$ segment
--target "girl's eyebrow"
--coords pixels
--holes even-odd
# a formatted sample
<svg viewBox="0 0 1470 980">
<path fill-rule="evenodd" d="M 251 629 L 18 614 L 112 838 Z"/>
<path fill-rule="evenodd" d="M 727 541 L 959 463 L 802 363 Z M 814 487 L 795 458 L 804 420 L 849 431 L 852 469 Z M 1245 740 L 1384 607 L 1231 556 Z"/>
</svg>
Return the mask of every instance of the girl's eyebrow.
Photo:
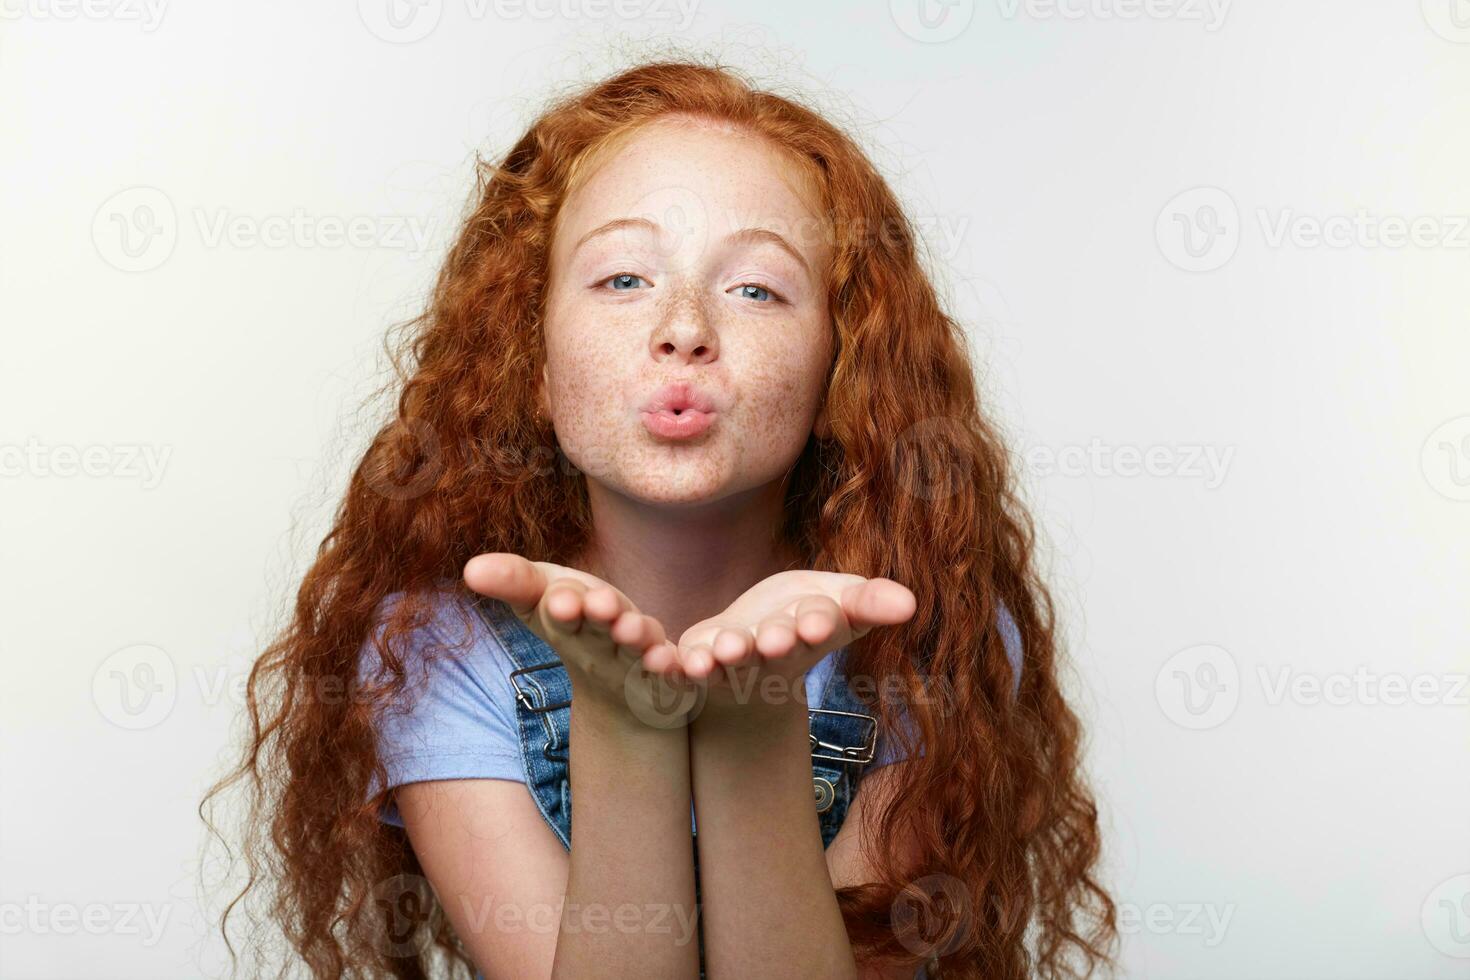
<svg viewBox="0 0 1470 980">
<path fill-rule="evenodd" d="M 812 273 L 809 263 L 789 241 L 775 231 L 760 227 L 748 227 L 732 232 L 723 241 L 735 243 L 766 241 L 780 247 L 796 260 L 810 278 Z M 591 239 L 610 232 L 626 228 L 639 228 L 651 232 L 659 231 L 659 226 L 649 219 L 640 217 L 625 217 L 610 220 L 581 236 L 572 248 L 571 255 L 575 255 L 577 251 Z"/>
</svg>

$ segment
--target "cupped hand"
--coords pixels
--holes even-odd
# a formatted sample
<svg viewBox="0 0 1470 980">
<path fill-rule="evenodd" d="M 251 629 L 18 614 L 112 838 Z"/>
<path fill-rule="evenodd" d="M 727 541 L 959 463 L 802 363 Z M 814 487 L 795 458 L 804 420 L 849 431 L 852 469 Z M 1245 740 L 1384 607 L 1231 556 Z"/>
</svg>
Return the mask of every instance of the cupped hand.
<svg viewBox="0 0 1470 980">
<path fill-rule="evenodd" d="M 708 708 L 760 702 L 771 686 L 764 678 L 774 675 L 783 681 L 774 686 L 778 696 L 803 696 L 804 675 L 827 654 L 860 638 L 876 627 L 907 622 L 917 609 L 916 598 L 908 588 L 890 579 L 810 570 L 791 570 L 772 575 L 750 588 L 721 613 L 693 625 L 682 634 L 674 651 L 663 644 L 650 651 L 645 663 L 654 671 L 683 676 L 707 686 Z"/>
<path fill-rule="evenodd" d="M 584 571 L 547 562 L 533 561 L 512 553 L 485 553 L 470 559 L 463 571 L 464 582 L 472 591 L 502 600 L 525 625 L 553 649 L 567 671 L 575 695 L 627 709 L 643 721 L 662 727 L 673 727 L 686 721 L 691 685 L 678 675 L 648 670 L 644 660 L 652 651 L 670 657 L 677 653 L 658 620 L 638 611 L 630 599 L 617 588 Z"/>
</svg>

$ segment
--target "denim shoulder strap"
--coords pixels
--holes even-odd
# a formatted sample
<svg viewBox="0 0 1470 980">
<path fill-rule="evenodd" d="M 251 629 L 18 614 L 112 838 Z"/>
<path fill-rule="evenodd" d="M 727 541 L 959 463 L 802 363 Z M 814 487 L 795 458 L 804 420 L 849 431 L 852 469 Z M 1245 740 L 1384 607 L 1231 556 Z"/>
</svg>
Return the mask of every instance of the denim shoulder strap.
<svg viewBox="0 0 1470 980">
<path fill-rule="evenodd" d="M 566 849 L 570 849 L 571 800 L 568 770 L 569 752 L 571 685 L 564 667 L 549 644 L 532 632 L 503 601 L 477 594 L 474 606 L 514 665 L 507 678 L 515 692 L 519 740 L 528 787 L 541 812 Z"/>
<path fill-rule="evenodd" d="M 813 771 L 814 799 L 818 813 L 824 849 L 830 845 L 844 822 L 864 766 L 873 760 L 876 747 L 877 719 L 853 694 L 847 682 L 847 647 L 834 652 L 834 666 L 822 694 L 819 708 L 809 708 L 810 741 Z"/>
</svg>

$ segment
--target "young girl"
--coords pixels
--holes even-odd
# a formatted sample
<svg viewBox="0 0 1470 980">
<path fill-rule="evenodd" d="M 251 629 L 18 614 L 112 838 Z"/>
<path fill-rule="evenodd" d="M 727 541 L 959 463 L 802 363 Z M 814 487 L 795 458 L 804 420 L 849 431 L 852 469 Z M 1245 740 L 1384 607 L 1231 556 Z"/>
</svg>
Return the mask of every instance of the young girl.
<svg viewBox="0 0 1470 980">
<path fill-rule="evenodd" d="M 251 875 L 272 881 L 269 914 L 313 975 L 541 977 L 1047 977 L 1084 974 L 1110 962 L 1115 910 L 1093 874 L 1100 847 L 1096 810 L 1079 772 L 1079 723 L 1058 690 L 1052 605 L 1033 568 L 1031 525 L 1014 497 L 1005 448 L 980 412 L 962 328 L 942 311 L 894 195 L 854 143 L 815 112 L 715 66 L 665 61 L 637 66 L 551 107 L 499 162 L 482 166 L 474 202 L 415 334 L 396 416 L 373 440 L 297 598 L 294 620 L 250 676 L 251 746 L 238 772 L 255 791 Z"/>
</svg>

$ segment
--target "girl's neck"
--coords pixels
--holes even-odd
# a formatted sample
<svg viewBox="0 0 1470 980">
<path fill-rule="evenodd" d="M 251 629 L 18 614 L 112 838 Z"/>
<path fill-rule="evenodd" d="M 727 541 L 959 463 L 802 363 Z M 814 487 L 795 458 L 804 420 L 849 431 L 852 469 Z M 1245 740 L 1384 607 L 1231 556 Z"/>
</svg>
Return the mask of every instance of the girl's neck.
<svg viewBox="0 0 1470 980">
<path fill-rule="evenodd" d="M 751 586 L 777 572 L 801 567 L 801 556 L 779 536 L 784 517 L 784 490 L 777 483 L 708 504 L 677 507 L 652 505 L 588 484 L 595 538 L 570 564 L 600 578 L 624 592 L 639 610 L 658 619 L 672 642 L 698 621 L 717 615 Z"/>
</svg>

